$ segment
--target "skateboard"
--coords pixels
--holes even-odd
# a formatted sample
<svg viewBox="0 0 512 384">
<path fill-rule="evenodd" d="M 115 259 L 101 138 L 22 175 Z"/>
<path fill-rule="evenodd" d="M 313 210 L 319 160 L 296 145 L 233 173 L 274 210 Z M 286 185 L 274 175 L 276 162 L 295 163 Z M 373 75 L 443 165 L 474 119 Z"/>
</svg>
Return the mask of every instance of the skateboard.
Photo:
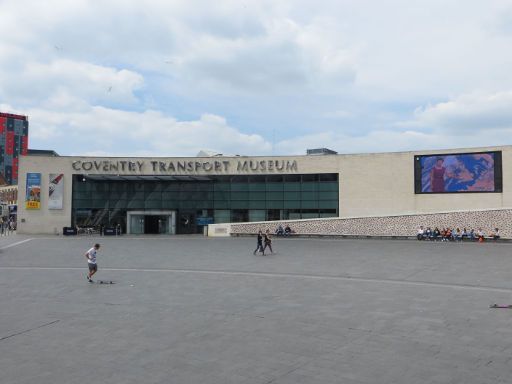
<svg viewBox="0 0 512 384">
<path fill-rule="evenodd" d="M 102 280 L 98 280 L 94 281 L 94 284 L 105 284 L 109 285 L 111 284 L 115 284 L 115 282 L 114 281 Z"/>
<path fill-rule="evenodd" d="M 490 308 L 497 308 L 512 309 L 512 305 L 506 305 L 492 304 L 491 306 L 490 304 Z"/>
</svg>

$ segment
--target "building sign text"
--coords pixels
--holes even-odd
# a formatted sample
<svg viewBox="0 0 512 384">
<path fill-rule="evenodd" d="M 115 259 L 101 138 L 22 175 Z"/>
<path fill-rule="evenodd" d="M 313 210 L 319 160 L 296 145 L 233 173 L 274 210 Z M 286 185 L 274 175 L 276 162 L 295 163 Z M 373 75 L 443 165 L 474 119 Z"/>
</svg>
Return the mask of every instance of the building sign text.
<svg viewBox="0 0 512 384">
<path fill-rule="evenodd" d="M 232 173 L 283 172 L 298 172 L 298 165 L 296 160 L 247 160 L 243 159 L 231 160 L 209 160 L 205 161 L 200 159 L 194 161 L 186 160 L 158 161 L 149 161 L 139 160 L 135 161 L 123 160 L 77 160 L 72 162 L 72 167 L 74 171 L 97 172 L 120 173 L 142 173 L 149 172 L 159 174 L 181 174 L 214 173 L 223 173 L 227 174 Z"/>
</svg>

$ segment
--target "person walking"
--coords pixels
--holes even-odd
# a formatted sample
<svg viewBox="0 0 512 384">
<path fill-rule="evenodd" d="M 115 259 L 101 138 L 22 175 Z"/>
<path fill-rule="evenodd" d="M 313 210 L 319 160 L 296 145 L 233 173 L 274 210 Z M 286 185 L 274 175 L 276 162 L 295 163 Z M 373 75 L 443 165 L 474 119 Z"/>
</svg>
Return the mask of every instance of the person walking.
<svg viewBox="0 0 512 384">
<path fill-rule="evenodd" d="M 273 255 L 272 245 L 271 247 L 271 245 L 272 241 L 270 233 L 271 232 L 267 229 L 265 234 L 264 237 L 264 242 L 263 255 L 265 255 L 265 249 L 268 247 Z"/>
<path fill-rule="evenodd" d="M 100 244 L 97 243 L 85 253 L 85 256 L 88 261 L 89 272 L 86 276 L 89 283 L 93 283 L 92 277 L 97 271 L 97 263 L 96 258 L 97 252 L 100 248 Z"/>
<path fill-rule="evenodd" d="M 260 229 L 257 235 L 257 248 L 254 250 L 253 255 L 254 255 L 259 251 L 263 253 L 263 237 L 262 232 Z"/>
</svg>

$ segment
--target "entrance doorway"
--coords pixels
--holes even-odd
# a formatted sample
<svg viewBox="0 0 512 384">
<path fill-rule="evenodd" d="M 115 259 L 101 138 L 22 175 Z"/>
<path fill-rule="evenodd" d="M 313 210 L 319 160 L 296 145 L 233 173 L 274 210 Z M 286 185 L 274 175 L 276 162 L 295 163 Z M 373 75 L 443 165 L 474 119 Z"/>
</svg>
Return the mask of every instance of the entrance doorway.
<svg viewBox="0 0 512 384">
<path fill-rule="evenodd" d="M 144 215 L 144 234 L 168 234 L 168 216 L 152 215 Z"/>
<path fill-rule="evenodd" d="M 176 211 L 132 211 L 127 213 L 127 234 L 176 234 Z"/>
</svg>

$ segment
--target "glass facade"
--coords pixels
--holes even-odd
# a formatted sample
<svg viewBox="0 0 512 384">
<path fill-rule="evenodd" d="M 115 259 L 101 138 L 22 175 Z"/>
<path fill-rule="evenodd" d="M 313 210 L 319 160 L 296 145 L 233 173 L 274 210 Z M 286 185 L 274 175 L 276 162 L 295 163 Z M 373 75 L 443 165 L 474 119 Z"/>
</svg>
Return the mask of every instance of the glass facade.
<svg viewBox="0 0 512 384">
<path fill-rule="evenodd" d="M 334 217 L 338 216 L 339 192 L 338 174 L 324 174 L 201 176 L 153 176 L 73 175 L 72 220 L 74 226 L 121 226 L 123 233 L 127 231 L 127 215 L 128 211 L 161 212 L 176 212 L 176 233 L 202 233 L 203 226 L 212 223 L 239 222 Z"/>
</svg>

